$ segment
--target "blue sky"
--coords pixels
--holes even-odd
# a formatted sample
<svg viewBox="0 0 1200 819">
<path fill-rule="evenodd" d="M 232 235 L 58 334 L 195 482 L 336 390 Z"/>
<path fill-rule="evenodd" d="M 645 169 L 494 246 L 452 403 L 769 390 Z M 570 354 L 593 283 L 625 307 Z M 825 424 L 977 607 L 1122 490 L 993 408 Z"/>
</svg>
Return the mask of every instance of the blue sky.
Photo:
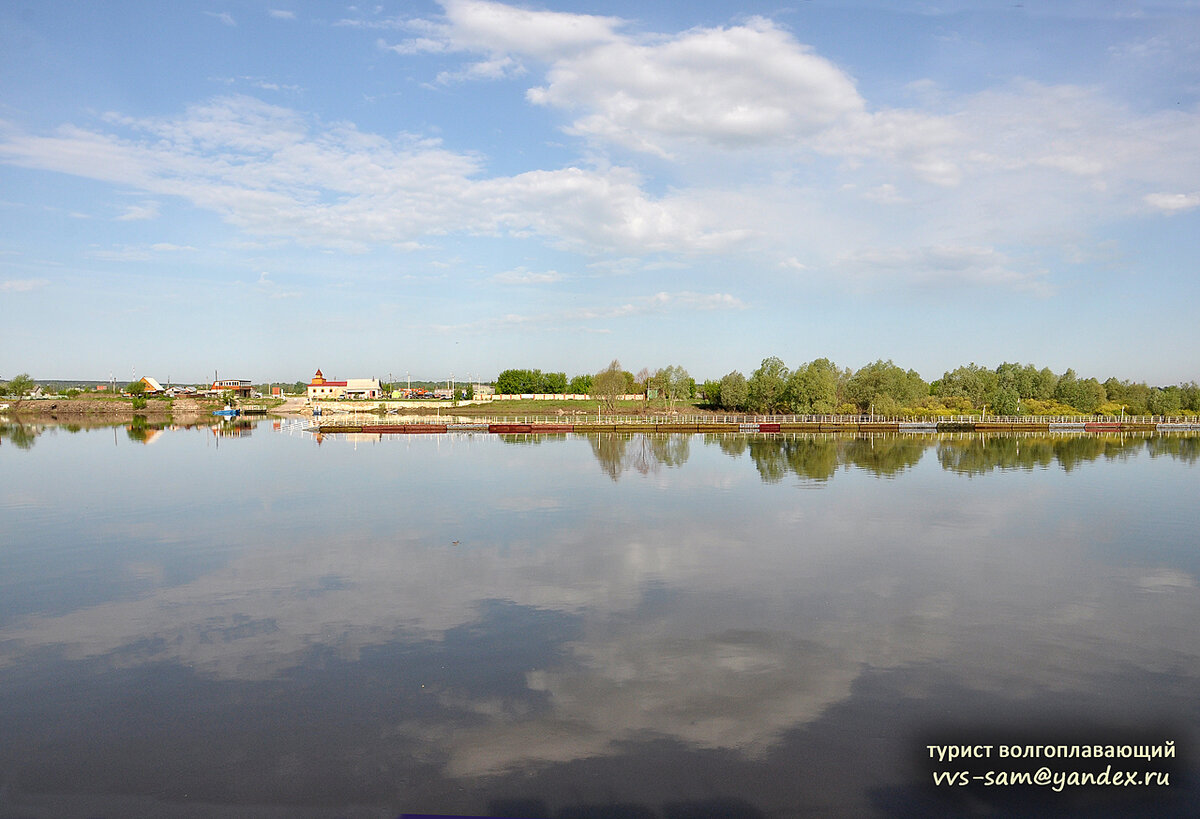
<svg viewBox="0 0 1200 819">
<path fill-rule="evenodd" d="M 333 377 L 491 378 L 507 367 L 594 373 L 616 357 L 630 371 L 680 364 L 699 380 L 752 369 L 771 354 L 794 366 L 822 356 L 851 369 L 887 357 L 931 380 L 960 364 L 1012 361 L 1165 384 L 1199 379 L 1200 223 L 1200 5 L 1196 2 L 879 2 L 709 3 L 556 2 L 532 5 L 466 0 L 350 5 L 294 2 L 39 2 L 0 5 L 0 377 L 205 379 L 306 380 L 318 366 Z"/>
</svg>

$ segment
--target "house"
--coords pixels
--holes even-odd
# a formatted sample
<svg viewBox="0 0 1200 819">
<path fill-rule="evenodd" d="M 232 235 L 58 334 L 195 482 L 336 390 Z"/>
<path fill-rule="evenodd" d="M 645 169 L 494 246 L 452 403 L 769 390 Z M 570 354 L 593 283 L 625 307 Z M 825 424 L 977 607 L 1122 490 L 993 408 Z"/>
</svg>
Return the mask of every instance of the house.
<svg viewBox="0 0 1200 819">
<path fill-rule="evenodd" d="M 324 377 L 322 371 L 318 369 L 307 387 L 307 396 L 310 401 L 319 400 L 328 400 L 341 398 L 352 399 L 376 399 L 381 398 L 383 394 L 380 383 L 377 378 L 365 379 L 349 379 L 345 381 L 330 381 Z"/>
<path fill-rule="evenodd" d="M 157 395 L 161 394 L 165 391 L 162 385 L 155 379 L 151 377 L 142 377 L 139 381 L 144 387 L 143 393 L 146 395 Z"/>
<path fill-rule="evenodd" d="M 214 381 L 211 388 L 216 394 L 232 397 L 249 398 L 252 391 L 252 382 L 247 380 L 227 379 Z"/>
</svg>

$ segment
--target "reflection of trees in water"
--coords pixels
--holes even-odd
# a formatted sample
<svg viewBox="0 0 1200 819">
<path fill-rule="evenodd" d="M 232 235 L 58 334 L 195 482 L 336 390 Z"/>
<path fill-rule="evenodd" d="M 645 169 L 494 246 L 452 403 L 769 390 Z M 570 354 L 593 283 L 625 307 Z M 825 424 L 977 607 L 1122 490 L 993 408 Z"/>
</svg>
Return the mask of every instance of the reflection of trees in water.
<svg viewBox="0 0 1200 819">
<path fill-rule="evenodd" d="M 143 443 L 147 441 L 150 429 L 146 416 L 134 414 L 130 424 L 127 428 L 127 436 L 130 440 Z"/>
<path fill-rule="evenodd" d="M 823 481 L 831 477 L 842 461 L 841 445 L 845 442 L 834 439 L 822 439 L 809 437 L 781 438 L 756 437 L 749 441 L 750 455 L 763 481 L 770 483 L 779 482 L 790 473 L 808 479 Z"/>
<path fill-rule="evenodd" d="M 980 474 L 994 470 L 1046 468 L 1057 463 L 1066 472 L 1082 464 L 1100 459 L 1115 460 L 1132 458 L 1144 450 L 1153 456 L 1166 455 L 1192 464 L 1200 459 L 1200 436 L 1151 433 L 1140 434 L 1055 436 L 1041 435 L 968 434 L 960 437 L 889 435 L 854 438 L 821 435 L 769 436 L 709 434 L 704 441 L 737 458 L 747 450 L 764 482 L 776 483 L 791 475 L 810 480 L 825 481 L 832 477 L 841 464 L 850 464 L 880 476 L 893 476 L 917 464 L 929 448 L 936 447 L 938 461 L 945 470 L 966 474 Z"/>
<path fill-rule="evenodd" d="M 726 454 L 732 457 L 740 457 L 747 449 L 749 445 L 749 438 L 746 434 L 734 433 L 705 433 L 704 442 L 706 446 L 716 445 Z"/>
<path fill-rule="evenodd" d="M 41 432 L 41 428 L 19 424 L 0 425 L 0 440 L 7 438 L 11 443 L 19 449 L 27 450 L 32 448 L 36 438 Z"/>
<path fill-rule="evenodd" d="M 537 446 L 547 442 L 559 442 L 565 440 L 567 434 L 563 433 L 500 433 L 496 436 L 501 440 L 508 444 L 533 446 Z"/>
<path fill-rule="evenodd" d="M 848 442 L 845 449 L 846 461 L 879 476 L 893 476 L 913 466 L 919 461 L 931 442 L 923 439 L 904 436 L 873 436 L 866 438 L 858 438 Z"/>
<path fill-rule="evenodd" d="M 588 438 L 594 454 L 606 475 L 615 481 L 626 471 L 633 470 L 643 474 L 655 473 L 661 466 L 676 467 L 685 463 L 690 455 L 690 434 L 663 434 L 617 433 L 589 433 Z"/>
<path fill-rule="evenodd" d="M 997 469 L 1031 469 L 1048 467 L 1055 459 L 1053 440 L 1045 438 L 1025 438 L 1002 436 L 991 436 L 986 438 L 938 441 L 937 456 L 940 464 L 946 470 L 967 474 L 981 474 Z"/>
<path fill-rule="evenodd" d="M 1151 457 L 1157 457 L 1165 455 L 1176 458 L 1190 465 L 1195 464 L 1200 456 L 1200 436 L 1159 435 L 1151 437 L 1146 441 L 1146 447 Z"/>
<path fill-rule="evenodd" d="M 1056 463 L 1067 472 L 1082 464 L 1100 459 L 1129 459 L 1148 447 L 1153 455 L 1155 442 L 1163 438 L 1152 433 L 1147 435 L 1010 436 L 993 435 L 957 440 L 938 441 L 938 460 L 946 470 L 968 474 L 981 474 L 997 469 L 1024 469 L 1045 468 Z M 1169 435 L 1176 441 L 1192 441 L 1193 451 L 1198 438 L 1177 438 Z"/>
<path fill-rule="evenodd" d="M 932 442 L 926 439 L 896 436 L 874 436 L 858 438 L 809 436 L 759 437 L 750 439 L 749 446 L 750 455 L 764 482 L 778 482 L 790 474 L 808 480 L 825 481 L 831 478 L 841 464 L 855 465 L 876 475 L 887 476 L 894 475 L 916 464 Z"/>
<path fill-rule="evenodd" d="M 828 481 L 843 464 L 856 466 L 878 476 L 894 476 L 916 465 L 928 449 L 934 448 L 942 469 L 963 474 L 981 474 L 995 470 L 1046 468 L 1056 464 L 1068 472 L 1082 464 L 1100 459 L 1129 459 L 1146 450 L 1153 457 L 1164 455 L 1193 464 L 1200 460 L 1200 435 L 1147 432 L 1143 434 L 1068 435 L 969 433 L 949 435 L 881 435 L 853 437 L 830 434 L 767 434 L 705 433 L 703 444 L 717 447 L 726 454 L 737 459 L 748 453 L 764 483 L 776 483 L 791 475 L 807 480 Z M 593 452 L 605 473 L 615 481 L 627 470 L 647 474 L 663 467 L 679 467 L 689 459 L 691 434 L 618 433 L 587 434 Z M 541 443 L 541 435 L 503 437 L 509 443 Z"/>
</svg>

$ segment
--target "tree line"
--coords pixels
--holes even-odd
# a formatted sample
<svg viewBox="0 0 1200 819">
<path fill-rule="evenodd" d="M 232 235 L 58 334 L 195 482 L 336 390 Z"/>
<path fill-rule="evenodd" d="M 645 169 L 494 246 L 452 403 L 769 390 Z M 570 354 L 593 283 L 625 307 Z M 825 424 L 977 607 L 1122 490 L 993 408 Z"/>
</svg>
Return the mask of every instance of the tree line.
<svg viewBox="0 0 1200 819">
<path fill-rule="evenodd" d="M 1006 362 L 992 370 L 972 363 L 947 372 L 934 382 L 926 382 L 913 369 L 905 370 L 890 361 L 878 360 L 855 371 L 837 366 L 826 358 L 815 359 L 791 371 L 778 357 L 768 357 L 748 378 L 736 370 L 717 381 L 705 382 L 701 389 L 708 403 L 727 410 L 759 413 L 822 414 L 870 413 L 887 416 L 951 414 L 981 412 L 1003 416 L 1081 414 L 1114 415 L 1175 415 L 1200 412 L 1200 387 L 1195 382 L 1158 388 L 1111 377 L 1103 382 L 1093 377 L 1080 378 L 1072 368 L 1058 375 L 1046 367 Z"/>
<path fill-rule="evenodd" d="M 697 399 L 708 408 L 739 412 L 809 415 L 869 413 L 884 416 L 948 415 L 982 413 L 1005 416 L 1032 415 L 1161 415 L 1200 414 L 1200 386 L 1193 382 L 1161 387 L 1111 377 L 1103 382 L 1094 377 L 1082 378 L 1071 367 L 1061 374 L 1036 365 L 1005 362 L 992 369 L 972 363 L 944 373 L 941 378 L 927 383 L 915 370 L 902 368 L 889 360 L 878 360 L 856 370 L 840 367 L 827 358 L 817 358 L 791 370 L 780 357 L 767 357 L 748 377 L 736 369 L 721 378 L 698 383 L 678 364 L 655 370 L 644 368 L 635 375 L 615 360 L 600 372 L 567 378 L 565 373 L 544 373 L 536 369 L 504 370 L 494 383 L 498 393 L 517 394 L 570 393 L 591 395 L 612 411 L 619 395 L 634 394 L 658 397 L 673 408 L 679 400 Z"/>
</svg>

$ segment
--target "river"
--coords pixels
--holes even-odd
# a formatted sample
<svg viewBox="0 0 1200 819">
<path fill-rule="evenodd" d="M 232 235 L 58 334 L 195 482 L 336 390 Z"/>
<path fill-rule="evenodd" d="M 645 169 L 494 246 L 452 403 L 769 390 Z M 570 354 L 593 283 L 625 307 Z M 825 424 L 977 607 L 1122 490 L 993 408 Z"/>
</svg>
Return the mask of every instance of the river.
<svg viewBox="0 0 1200 819">
<path fill-rule="evenodd" d="M 0 427 L 0 817 L 395 817 L 408 813 L 557 819 L 942 815 L 1196 815 L 1200 714 L 1200 436 L 1190 434 L 1086 435 L 534 435 L 312 436 L 299 421 L 266 421 L 232 427 Z"/>
</svg>

